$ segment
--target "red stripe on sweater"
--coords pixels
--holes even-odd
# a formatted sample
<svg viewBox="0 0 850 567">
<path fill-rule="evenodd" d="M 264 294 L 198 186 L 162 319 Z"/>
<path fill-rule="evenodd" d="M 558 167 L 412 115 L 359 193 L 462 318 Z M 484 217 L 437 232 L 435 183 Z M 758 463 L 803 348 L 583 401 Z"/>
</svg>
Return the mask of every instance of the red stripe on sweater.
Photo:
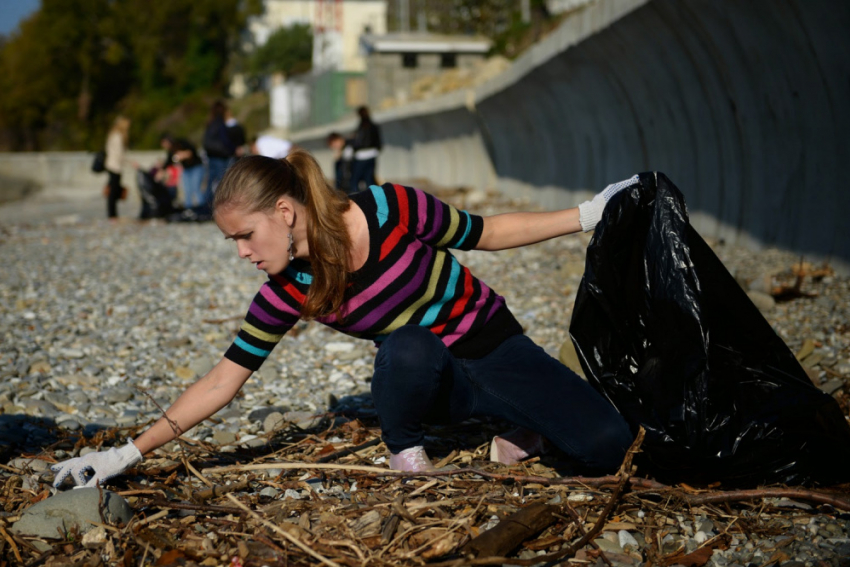
<svg viewBox="0 0 850 567">
<path fill-rule="evenodd" d="M 379 259 L 382 260 L 395 248 L 399 241 L 406 231 L 400 227 L 396 226 L 386 240 L 382 243 L 380 257 Z"/>
<path fill-rule="evenodd" d="M 463 267 L 464 285 L 464 290 L 462 295 L 454 304 L 447 321 L 450 321 L 462 314 L 471 297 L 473 292 L 472 279 L 471 273 L 468 268 Z M 435 334 L 440 335 L 444 330 L 447 323 L 445 323 L 431 329 Z"/>
<path fill-rule="evenodd" d="M 305 303 L 306 296 L 302 293 L 290 282 L 286 279 L 277 275 L 272 276 L 272 278 L 281 285 L 284 290 L 292 296 L 295 301 L 303 305 L 304 301 Z"/>
<path fill-rule="evenodd" d="M 382 243 L 381 247 L 380 260 L 383 260 L 398 243 L 402 236 L 408 231 L 409 217 L 409 204 L 406 190 L 401 185 L 392 185 L 395 190 L 398 203 L 399 213 L 399 223 L 393 230 L 386 240 Z"/>
</svg>

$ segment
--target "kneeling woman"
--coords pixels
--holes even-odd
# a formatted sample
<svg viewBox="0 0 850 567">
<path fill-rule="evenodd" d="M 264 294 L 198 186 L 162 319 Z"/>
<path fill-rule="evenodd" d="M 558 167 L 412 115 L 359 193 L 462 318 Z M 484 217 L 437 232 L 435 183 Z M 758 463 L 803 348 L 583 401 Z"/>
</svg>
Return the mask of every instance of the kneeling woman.
<svg viewBox="0 0 850 567">
<path fill-rule="evenodd" d="M 207 374 L 187 389 L 166 412 L 183 433 L 225 406 L 299 318 L 313 319 L 349 335 L 372 340 L 379 346 L 371 389 L 393 469 L 416 472 L 433 468 L 423 447 L 423 423 L 454 423 L 479 414 L 507 419 L 520 428 L 491 442 L 491 459 L 510 464 L 542 450 L 544 437 L 588 471 L 613 471 L 620 463 L 632 439 L 625 421 L 599 393 L 525 336 L 503 299 L 453 257 L 449 249 L 504 250 L 594 228 L 609 198 L 634 180 L 614 185 L 578 207 L 554 212 L 512 213 L 483 217 L 460 211 L 417 189 L 388 184 L 348 196 L 330 187 L 314 158 L 304 151 L 296 151 L 283 160 L 255 156 L 241 159 L 227 171 L 214 196 L 214 219 L 225 237 L 234 241 L 239 255 L 270 275 L 256 295 L 239 332 L 223 359 Z M 77 484 L 95 485 L 139 462 L 144 454 L 176 438 L 171 425 L 164 417 L 128 445 L 56 464 L 56 486 L 70 474 Z"/>
</svg>

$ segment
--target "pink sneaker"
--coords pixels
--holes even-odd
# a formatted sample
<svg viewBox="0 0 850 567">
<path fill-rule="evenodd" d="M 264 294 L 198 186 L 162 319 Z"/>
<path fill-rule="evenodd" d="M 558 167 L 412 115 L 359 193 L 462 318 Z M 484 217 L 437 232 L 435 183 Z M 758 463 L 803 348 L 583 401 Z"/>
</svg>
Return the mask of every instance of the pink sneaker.
<svg viewBox="0 0 850 567">
<path fill-rule="evenodd" d="M 404 472 L 421 472 L 434 470 L 434 467 L 422 446 L 416 446 L 403 450 L 397 454 L 391 454 L 389 464 L 391 469 Z"/>
<path fill-rule="evenodd" d="M 523 428 L 519 428 L 501 436 L 495 436 L 492 440 L 490 447 L 490 458 L 491 462 L 497 462 L 508 465 L 513 465 L 524 459 L 534 455 L 540 454 L 545 452 L 544 437 L 537 433 Z"/>
</svg>

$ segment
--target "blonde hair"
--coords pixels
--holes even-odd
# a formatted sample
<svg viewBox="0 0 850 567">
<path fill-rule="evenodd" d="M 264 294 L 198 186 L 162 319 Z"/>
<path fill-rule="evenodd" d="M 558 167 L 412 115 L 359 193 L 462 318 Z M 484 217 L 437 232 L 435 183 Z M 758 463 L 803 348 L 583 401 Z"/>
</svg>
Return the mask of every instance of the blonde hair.
<svg viewBox="0 0 850 567">
<path fill-rule="evenodd" d="M 131 122 L 129 118 L 123 115 L 118 115 L 115 119 L 111 128 L 110 133 L 117 132 L 121 135 L 123 143 L 126 146 L 128 142 L 130 124 Z"/>
<path fill-rule="evenodd" d="M 279 160 L 261 156 L 251 156 L 240 159 L 227 170 L 214 195 L 213 211 L 236 208 L 247 213 L 272 211 L 280 197 L 287 196 L 306 207 L 307 215 L 307 236 L 313 279 L 300 315 L 306 319 L 330 315 L 339 317 L 344 294 L 349 281 L 349 255 L 352 242 L 342 215 L 351 207 L 347 196 L 330 185 L 317 162 L 308 152 L 296 148 L 286 158 Z"/>
</svg>

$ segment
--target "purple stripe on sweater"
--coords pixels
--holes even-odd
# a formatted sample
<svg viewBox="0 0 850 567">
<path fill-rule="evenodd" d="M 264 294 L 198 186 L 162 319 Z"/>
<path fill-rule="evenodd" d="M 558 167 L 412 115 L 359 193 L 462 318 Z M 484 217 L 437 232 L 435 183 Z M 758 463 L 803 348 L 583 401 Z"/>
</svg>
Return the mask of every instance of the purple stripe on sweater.
<svg viewBox="0 0 850 567">
<path fill-rule="evenodd" d="M 279 297 L 273 291 L 268 284 L 264 284 L 260 289 L 260 293 L 274 308 L 296 317 L 300 317 L 300 313 L 287 304 Z"/>
<path fill-rule="evenodd" d="M 422 238 L 427 241 L 435 238 L 436 235 L 441 228 L 443 212 L 443 206 L 440 201 L 432 197 L 425 197 L 429 200 L 433 200 L 435 205 L 434 215 L 432 221 L 433 229 L 427 234 Z M 419 214 L 423 216 L 427 214 L 427 205 Z"/>
<path fill-rule="evenodd" d="M 275 318 L 267 313 L 256 303 L 252 303 L 249 309 L 249 313 L 255 316 L 256 318 L 265 323 L 271 325 L 279 326 L 285 323 L 281 320 Z"/>
<path fill-rule="evenodd" d="M 485 323 L 488 322 L 499 308 L 505 305 L 504 297 L 496 295 L 496 299 L 492 307 L 485 320 Z"/>
<path fill-rule="evenodd" d="M 417 211 L 418 223 L 416 231 L 416 235 L 421 235 L 425 228 L 427 205 L 426 196 L 424 192 L 420 190 L 415 190 L 417 201 Z"/>
<path fill-rule="evenodd" d="M 369 329 L 394 308 L 407 299 L 419 288 L 429 272 L 431 262 L 433 254 L 433 249 L 426 247 L 426 254 L 418 264 L 418 268 L 414 277 L 400 290 L 374 309 L 365 317 L 353 325 L 349 327 L 344 328 L 345 331 L 365 331 Z M 416 243 L 419 249 L 422 244 Z"/>
<path fill-rule="evenodd" d="M 343 312 L 348 313 L 352 313 L 364 304 L 380 294 L 391 283 L 399 278 L 410 265 L 415 255 L 422 247 L 422 243 L 414 240 L 398 261 L 385 272 L 371 285 L 366 289 L 346 302 Z"/>
</svg>

